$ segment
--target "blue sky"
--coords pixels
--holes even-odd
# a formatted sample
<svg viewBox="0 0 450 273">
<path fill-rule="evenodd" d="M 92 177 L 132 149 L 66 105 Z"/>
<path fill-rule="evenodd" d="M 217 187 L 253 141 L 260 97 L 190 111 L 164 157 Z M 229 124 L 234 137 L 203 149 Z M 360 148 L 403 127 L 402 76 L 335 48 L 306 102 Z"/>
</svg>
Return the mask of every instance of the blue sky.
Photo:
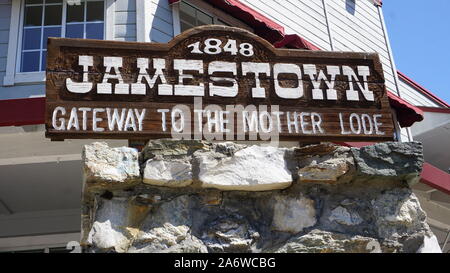
<svg viewBox="0 0 450 273">
<path fill-rule="evenodd" d="M 383 11 L 385 19 L 397 69 L 405 74 L 432 92 L 445 101 L 450 104 L 450 0 L 383 0 Z"/>
</svg>

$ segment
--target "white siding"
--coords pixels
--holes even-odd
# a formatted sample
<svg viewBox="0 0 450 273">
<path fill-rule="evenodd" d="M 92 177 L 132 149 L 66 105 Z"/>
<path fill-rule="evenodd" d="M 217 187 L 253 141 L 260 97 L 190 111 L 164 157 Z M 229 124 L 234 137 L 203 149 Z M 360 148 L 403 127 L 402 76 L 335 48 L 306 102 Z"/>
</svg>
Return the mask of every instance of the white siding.
<svg viewBox="0 0 450 273">
<path fill-rule="evenodd" d="M 297 34 L 324 50 L 331 50 L 323 5 L 321 0 L 274 0 L 270 1 L 248 0 L 243 0 L 241 1 L 284 27 L 287 34 Z"/>
<path fill-rule="evenodd" d="M 375 52 L 379 54 L 383 66 L 387 88 L 391 91 L 397 93 L 397 88 L 395 82 L 394 74 L 391 63 L 388 47 L 383 30 L 383 25 L 380 19 L 377 7 L 370 0 L 357 1 L 354 7 L 347 5 L 347 0 L 334 0 L 328 2 L 328 10 L 330 26 L 334 39 L 334 49 L 338 51 L 354 51 Z"/>
<path fill-rule="evenodd" d="M 114 28 L 115 35 L 114 39 L 120 41 L 136 41 L 136 2 L 141 0 L 116 0 L 115 7 L 115 24 Z"/>
<path fill-rule="evenodd" d="M 349 6 L 346 0 L 327 0 L 328 21 L 330 25 L 330 30 L 332 34 L 334 50 L 338 51 L 371 52 L 378 52 L 384 70 L 387 88 L 393 92 L 397 93 L 394 76 L 388 49 L 384 35 L 382 22 L 380 20 L 377 8 L 370 0 L 357 0 L 355 7 Z M 319 0 L 278 0 L 268 1 L 246 0 L 241 1 L 283 26 L 287 34 L 297 34 L 324 50 L 331 50 L 330 39 L 329 33 L 327 27 L 323 1 Z"/>
<path fill-rule="evenodd" d="M 421 93 L 401 78 L 399 78 L 399 86 L 401 97 L 410 103 L 416 106 L 435 107 L 440 107 L 442 106 L 438 104 Z"/>
<path fill-rule="evenodd" d="M 148 15 L 153 17 L 152 22 L 150 33 L 150 41 L 155 42 L 165 43 L 169 41 L 173 38 L 174 34 L 173 29 L 172 14 L 172 10 L 169 5 L 167 0 L 150 0 L 150 5 L 151 15 Z"/>
</svg>

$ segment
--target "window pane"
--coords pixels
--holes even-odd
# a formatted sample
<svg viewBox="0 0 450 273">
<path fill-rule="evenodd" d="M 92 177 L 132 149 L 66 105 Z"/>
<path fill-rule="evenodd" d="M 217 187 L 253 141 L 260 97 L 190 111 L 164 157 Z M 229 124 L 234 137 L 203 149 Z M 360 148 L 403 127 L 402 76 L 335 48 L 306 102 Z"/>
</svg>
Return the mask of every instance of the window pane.
<svg viewBox="0 0 450 273">
<path fill-rule="evenodd" d="M 181 26 L 181 32 L 183 32 L 191 28 L 193 28 L 193 26 L 186 23 L 182 21 L 180 22 Z"/>
<path fill-rule="evenodd" d="M 35 51 L 37 52 L 24 52 L 22 55 L 22 65 L 21 70 L 22 72 L 26 72 L 39 71 L 39 63 L 40 51 Z"/>
<path fill-rule="evenodd" d="M 192 6 L 188 5 L 183 2 L 181 2 L 180 7 L 180 19 L 181 19 L 188 23 L 192 25 L 196 25 L 196 21 L 195 17 L 196 11 Z"/>
<path fill-rule="evenodd" d="M 62 0 L 46 0 L 46 4 L 55 3 L 62 3 Z"/>
<path fill-rule="evenodd" d="M 71 25 L 66 25 L 66 37 L 69 38 L 85 38 L 83 37 L 84 31 L 83 27 L 84 28 L 83 24 L 69 24 Z"/>
<path fill-rule="evenodd" d="M 24 29 L 23 40 L 23 49 L 25 50 L 36 49 L 40 49 L 41 41 L 41 29 L 39 28 L 34 28 L 30 29 Z"/>
<path fill-rule="evenodd" d="M 104 10 L 103 1 L 99 1 L 97 2 L 87 2 L 87 21 L 103 21 L 104 19 Z"/>
<path fill-rule="evenodd" d="M 81 5 L 67 5 L 67 15 L 66 22 L 83 22 L 84 20 L 84 2 L 82 2 Z"/>
<path fill-rule="evenodd" d="M 86 24 L 86 38 L 91 39 L 103 39 L 104 34 L 103 36 L 104 24 L 102 23 L 88 23 L 90 24 Z"/>
<path fill-rule="evenodd" d="M 197 13 L 198 25 L 202 25 L 213 24 L 213 18 L 210 16 L 202 12 L 198 11 Z"/>
<path fill-rule="evenodd" d="M 195 17 L 193 17 L 187 14 L 182 12 L 181 10 L 180 12 L 180 20 L 184 21 L 189 24 L 194 25 L 196 25 L 196 21 Z"/>
<path fill-rule="evenodd" d="M 24 3 L 29 4 L 42 4 L 43 2 L 43 0 L 26 0 L 26 2 Z"/>
<path fill-rule="evenodd" d="M 44 25 L 61 25 L 62 21 L 62 5 L 53 5 L 49 6 L 46 6 L 45 9 L 45 14 Z"/>
<path fill-rule="evenodd" d="M 180 4 L 180 10 L 186 13 L 191 15 L 191 16 L 195 17 L 195 15 L 196 9 L 192 6 L 188 4 L 183 1 Z"/>
<path fill-rule="evenodd" d="M 31 7 L 26 7 L 25 10 L 25 26 L 41 26 L 42 24 L 42 6 L 33 6 Z"/>
<path fill-rule="evenodd" d="M 47 51 L 42 51 L 42 56 L 41 63 L 42 63 L 41 67 L 41 71 L 45 71 L 46 67 L 46 61 Z"/>
<path fill-rule="evenodd" d="M 50 37 L 61 37 L 61 27 L 46 27 L 45 29 L 44 27 L 43 40 L 43 46 L 42 48 L 46 49 L 47 47 L 47 38 Z"/>
</svg>

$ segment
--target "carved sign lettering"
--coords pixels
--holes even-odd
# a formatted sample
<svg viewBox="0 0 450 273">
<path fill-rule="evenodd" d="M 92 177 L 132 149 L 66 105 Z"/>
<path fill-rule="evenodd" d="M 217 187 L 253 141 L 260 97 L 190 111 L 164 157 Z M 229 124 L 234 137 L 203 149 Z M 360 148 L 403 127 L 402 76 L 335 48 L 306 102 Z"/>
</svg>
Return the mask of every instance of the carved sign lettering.
<svg viewBox="0 0 450 273">
<path fill-rule="evenodd" d="M 220 26 L 204 26 L 192 29 L 176 37 L 167 44 L 53 38 L 49 39 L 48 48 L 46 94 L 46 136 L 55 140 L 74 138 L 91 138 L 144 139 L 170 137 L 225 140 L 272 139 L 307 141 L 384 141 L 393 139 L 394 127 L 384 83 L 383 71 L 377 54 L 368 53 L 332 52 L 283 49 L 276 49 L 264 39 L 242 29 Z"/>
</svg>

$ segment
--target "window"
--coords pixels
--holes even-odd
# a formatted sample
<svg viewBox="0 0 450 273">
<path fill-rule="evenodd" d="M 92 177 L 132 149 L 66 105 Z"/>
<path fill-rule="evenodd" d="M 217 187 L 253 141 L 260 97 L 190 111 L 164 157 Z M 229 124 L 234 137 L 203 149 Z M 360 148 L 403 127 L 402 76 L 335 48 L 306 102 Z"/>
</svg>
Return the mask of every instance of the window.
<svg viewBox="0 0 450 273">
<path fill-rule="evenodd" d="M 46 46 L 48 37 L 88 38 L 93 39 L 104 39 L 104 1 L 86 0 L 74 1 L 52 0 L 25 0 L 23 14 L 23 21 L 21 51 L 19 59 L 18 72 L 36 72 L 45 70 L 46 62 Z"/>
<path fill-rule="evenodd" d="M 178 14 L 179 22 L 174 22 L 174 31 L 176 35 L 187 30 L 194 27 L 204 25 L 223 25 L 240 27 L 248 30 L 253 31 L 252 29 L 242 22 L 235 18 L 225 13 L 202 1 L 194 0 L 185 0 L 173 5 L 173 12 Z M 179 29 L 177 32 L 177 24 L 179 24 Z M 174 18 L 178 18 L 175 15 Z"/>
<path fill-rule="evenodd" d="M 180 2 L 180 23 L 181 33 L 191 28 L 198 26 L 211 24 L 215 24 L 215 21 L 220 24 L 229 25 L 222 21 L 216 20 L 213 16 L 208 14 L 185 2 Z"/>
<path fill-rule="evenodd" d="M 65 37 L 72 38 L 104 39 L 104 5 L 103 1 L 85 1 L 78 5 L 67 5 L 66 26 L 66 30 Z"/>
<path fill-rule="evenodd" d="M 15 0 L 11 2 L 11 12 L 5 76 L 3 78 L 3 86 L 13 86 L 16 84 L 41 84 L 45 81 L 46 41 L 47 37 L 69 37 L 90 38 L 114 40 L 114 21 L 115 7 L 116 0 Z"/>
</svg>

